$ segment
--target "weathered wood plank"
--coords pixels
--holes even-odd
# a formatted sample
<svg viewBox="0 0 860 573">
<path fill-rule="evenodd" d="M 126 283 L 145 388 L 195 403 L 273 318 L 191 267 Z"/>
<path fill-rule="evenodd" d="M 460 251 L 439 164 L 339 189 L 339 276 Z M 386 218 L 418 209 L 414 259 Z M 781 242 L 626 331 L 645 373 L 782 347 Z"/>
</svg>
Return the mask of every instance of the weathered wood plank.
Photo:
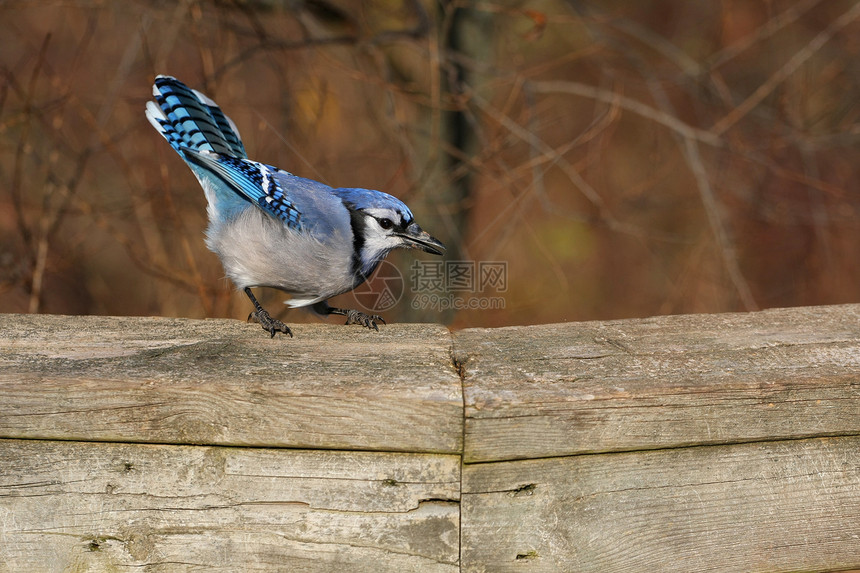
<svg viewBox="0 0 860 573">
<path fill-rule="evenodd" d="M 837 306 L 772 310 L 757 313 L 660 317 L 648 319 L 488 329 L 468 329 L 455 334 L 455 357 L 465 365 L 465 462 L 534 458 L 592 452 L 629 450 L 860 433 L 860 305 Z"/>
<path fill-rule="evenodd" d="M 675 572 L 729 572 L 834 571 L 860 567 L 860 438 L 825 438 L 808 440 L 717 446 L 492 463 L 463 466 L 462 520 L 462 571 L 542 571 L 615 572 L 652 571 Z"/>
<path fill-rule="evenodd" d="M 296 325 L 294 338 L 269 338 L 257 325 L 228 320 L 0 315 L 0 437 L 140 442 L 301 447 L 311 448 L 460 453 L 462 438 L 462 395 L 460 381 L 451 362 L 451 336 L 444 327 L 433 325 L 388 325 L 375 332 L 356 326 Z"/>
<path fill-rule="evenodd" d="M 423 454 L 336 452 L 267 449 L 4 440 L 0 442 L 0 571 L 335 571 L 428 571 L 453 573 L 458 570 L 459 522 L 459 456 Z"/>
</svg>

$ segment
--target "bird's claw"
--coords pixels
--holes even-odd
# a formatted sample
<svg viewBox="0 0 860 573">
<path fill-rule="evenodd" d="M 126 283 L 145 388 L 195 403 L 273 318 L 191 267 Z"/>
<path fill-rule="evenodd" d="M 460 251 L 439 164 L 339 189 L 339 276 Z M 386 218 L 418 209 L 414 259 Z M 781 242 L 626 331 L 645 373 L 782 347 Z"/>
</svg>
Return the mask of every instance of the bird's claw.
<svg viewBox="0 0 860 573">
<path fill-rule="evenodd" d="M 249 314 L 248 320 L 253 320 L 261 325 L 263 329 L 270 333 L 272 339 L 274 338 L 276 333 L 279 332 L 293 337 L 291 329 L 285 324 L 279 320 L 272 318 L 266 310 L 263 309 L 253 312 Z"/>
<path fill-rule="evenodd" d="M 347 319 L 345 323 L 346 325 L 355 324 L 359 324 L 364 326 L 369 329 L 373 329 L 379 332 L 377 321 L 383 324 L 386 324 L 385 320 L 381 317 L 377 315 L 369 315 L 359 311 L 353 310 L 348 310 L 346 313 Z"/>
</svg>

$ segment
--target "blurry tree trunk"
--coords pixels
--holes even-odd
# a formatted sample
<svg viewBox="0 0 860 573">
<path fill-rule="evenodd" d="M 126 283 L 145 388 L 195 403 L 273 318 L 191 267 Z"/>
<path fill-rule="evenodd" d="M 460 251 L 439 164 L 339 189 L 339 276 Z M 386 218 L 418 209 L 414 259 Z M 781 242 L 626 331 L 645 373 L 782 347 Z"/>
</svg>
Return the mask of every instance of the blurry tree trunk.
<svg viewBox="0 0 860 573">
<path fill-rule="evenodd" d="M 469 107 L 469 94 L 477 91 L 485 99 L 488 95 L 479 88 L 478 71 L 472 62 L 491 63 L 494 57 L 491 33 L 492 20 L 487 12 L 468 6 L 461 6 L 450 0 L 445 0 L 439 4 L 437 15 L 439 108 L 429 110 L 430 136 L 428 155 L 429 159 L 423 182 L 426 192 L 422 194 L 433 205 L 445 210 L 441 218 L 444 226 L 438 233 L 448 248 L 445 261 L 472 261 L 465 242 L 469 218 L 469 208 L 474 176 L 470 161 L 480 151 L 480 138 L 476 120 Z M 423 319 L 450 323 L 457 311 L 453 309 L 421 309 L 420 313 Z"/>
</svg>

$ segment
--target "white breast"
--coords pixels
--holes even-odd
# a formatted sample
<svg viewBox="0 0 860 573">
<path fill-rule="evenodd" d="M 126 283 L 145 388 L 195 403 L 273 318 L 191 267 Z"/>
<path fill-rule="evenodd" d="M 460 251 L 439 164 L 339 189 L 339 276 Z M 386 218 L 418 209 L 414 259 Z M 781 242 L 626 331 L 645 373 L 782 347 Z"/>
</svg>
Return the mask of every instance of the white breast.
<svg viewBox="0 0 860 573">
<path fill-rule="evenodd" d="M 207 246 L 219 256 L 227 275 L 238 288 L 263 286 L 280 289 L 292 295 L 293 299 L 287 302 L 292 306 L 306 306 L 348 291 L 353 287 L 352 266 L 352 236 L 348 212 L 342 207 L 343 213 L 331 213 L 319 230 L 295 231 L 288 228 L 250 203 L 247 208 L 231 220 L 211 224 L 207 232 Z"/>
</svg>

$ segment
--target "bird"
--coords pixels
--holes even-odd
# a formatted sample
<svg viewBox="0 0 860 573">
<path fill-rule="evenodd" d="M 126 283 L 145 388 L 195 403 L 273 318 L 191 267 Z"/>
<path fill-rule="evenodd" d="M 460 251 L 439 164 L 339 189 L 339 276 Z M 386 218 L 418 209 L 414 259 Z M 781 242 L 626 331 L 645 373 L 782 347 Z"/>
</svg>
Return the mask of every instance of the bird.
<svg viewBox="0 0 860 573">
<path fill-rule="evenodd" d="M 253 293 L 252 288 L 274 288 L 291 295 L 286 304 L 293 308 L 308 307 L 320 315 L 345 315 L 347 324 L 357 324 L 379 331 L 378 323 L 386 324 L 382 317 L 330 306 L 326 300 L 362 285 L 391 250 L 400 248 L 415 249 L 442 256 L 446 246 L 420 227 L 406 204 L 389 194 L 373 189 L 333 187 L 248 158 L 237 126 L 212 99 L 171 76 L 159 75 L 154 80 L 152 100 L 146 102 L 145 116 L 192 170 L 203 189 L 207 204 L 208 226 L 205 233 L 205 245 L 218 256 L 229 280 L 247 295 L 254 308 L 247 319 L 256 321 L 273 339 L 278 332 L 293 337 L 292 329 L 266 312 Z"/>
</svg>

